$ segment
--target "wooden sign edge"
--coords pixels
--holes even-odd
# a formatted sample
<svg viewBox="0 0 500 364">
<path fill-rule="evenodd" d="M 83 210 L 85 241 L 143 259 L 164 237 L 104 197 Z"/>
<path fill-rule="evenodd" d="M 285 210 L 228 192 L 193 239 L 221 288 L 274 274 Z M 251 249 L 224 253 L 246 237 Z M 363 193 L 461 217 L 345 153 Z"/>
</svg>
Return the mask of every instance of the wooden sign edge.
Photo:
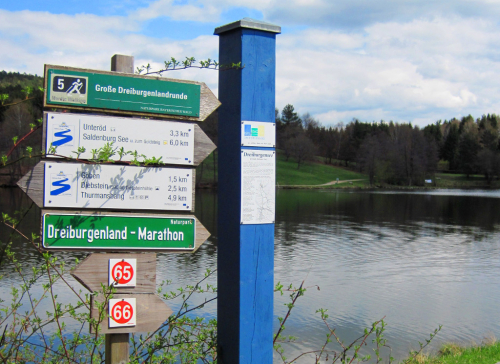
<svg viewBox="0 0 500 364">
<path fill-rule="evenodd" d="M 194 157 L 193 163 L 195 166 L 199 166 L 217 147 L 202 129 L 198 124 L 194 124 L 194 129 L 195 147 L 194 154 L 193 159 Z M 198 150 L 195 148 L 198 143 Z"/>
<path fill-rule="evenodd" d="M 137 269 L 141 275 L 145 275 L 143 268 L 150 269 L 153 276 L 149 279 L 144 279 L 142 280 L 148 284 L 137 284 L 136 287 L 116 287 L 117 293 L 154 293 L 156 290 L 156 253 L 152 252 L 128 252 L 124 251 L 119 253 L 95 252 L 90 254 L 74 268 L 71 273 L 72 277 L 85 287 L 88 291 L 93 292 L 101 290 L 100 285 L 97 290 L 92 289 L 93 282 L 85 281 L 83 275 L 87 274 L 85 266 L 93 259 L 97 259 L 101 258 L 105 260 L 122 258 L 133 259 L 137 259 Z M 103 268 L 106 272 L 106 280 L 100 283 L 107 284 L 108 278 L 108 267 Z M 94 274 L 104 276 L 104 273 L 98 271 L 104 267 L 97 267 L 100 268 Z M 150 267 L 150 262 L 154 262 L 154 267 Z M 137 277 L 137 281 L 141 278 Z"/>
<path fill-rule="evenodd" d="M 128 293 L 116 293 L 112 298 L 118 299 L 122 298 L 133 297 L 146 300 L 149 299 L 155 300 L 155 296 L 164 306 L 160 307 L 162 312 L 158 312 L 159 308 L 157 304 L 153 309 L 147 311 L 151 311 L 142 314 L 156 315 L 157 316 L 162 313 L 166 315 L 165 319 L 157 324 L 150 323 L 140 324 L 139 320 L 143 318 L 137 317 L 137 323 L 135 326 L 127 327 L 120 327 L 114 328 L 104 327 L 99 330 L 99 334 L 127 333 L 142 332 L 154 332 L 173 314 L 173 310 L 158 296 L 154 293 L 140 293 L 136 294 Z M 91 296 L 90 313 L 91 317 L 96 310 L 94 302 L 100 298 L 99 296 Z M 106 312 L 106 317 L 99 324 L 105 322 L 109 319 L 108 313 Z M 90 333 L 96 334 L 91 324 L 89 328 Z M 145 325 L 148 329 L 142 329 Z M 106 310 L 107 312 L 107 304 L 106 306 Z"/>
</svg>

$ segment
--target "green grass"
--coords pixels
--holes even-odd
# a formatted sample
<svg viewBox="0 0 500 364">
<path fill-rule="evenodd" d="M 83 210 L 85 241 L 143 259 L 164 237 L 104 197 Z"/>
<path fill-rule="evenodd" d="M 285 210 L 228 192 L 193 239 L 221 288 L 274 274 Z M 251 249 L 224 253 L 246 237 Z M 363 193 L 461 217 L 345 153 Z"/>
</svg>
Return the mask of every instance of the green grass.
<svg viewBox="0 0 500 364">
<path fill-rule="evenodd" d="M 325 164 L 322 162 L 322 158 L 316 157 L 314 161 L 303 163 L 298 170 L 296 161 L 292 158 L 287 161 L 282 153 L 278 150 L 277 161 L 277 183 L 280 187 L 287 186 L 301 186 L 301 188 L 312 188 L 332 181 L 336 181 L 338 177 L 340 181 L 347 180 L 363 180 L 350 183 L 333 184 L 321 188 L 369 188 L 368 178 L 366 175 L 346 169 L 342 167 Z M 483 175 L 471 175 L 468 179 L 465 174 L 436 173 L 435 183 L 425 185 L 425 187 L 430 188 L 500 188 L 500 181 L 494 181 L 489 185 Z M 206 184 L 214 184 L 214 153 L 217 158 L 217 151 L 207 157 L 203 163 L 203 173 L 201 165 L 197 167 L 197 183 Z M 406 186 L 398 186 L 384 185 L 385 188 L 409 188 Z M 218 165 L 216 165 L 215 177 L 217 179 L 217 170 Z"/>
<path fill-rule="evenodd" d="M 420 355 L 410 363 L 414 364 L 489 364 L 495 364 L 500 361 L 500 342 L 494 342 L 492 343 L 486 344 L 479 346 L 466 347 L 455 344 L 445 344 L 436 356 L 424 356 Z"/>
<path fill-rule="evenodd" d="M 318 185 L 334 181 L 338 178 L 341 180 L 348 180 L 363 179 L 363 181 L 357 181 L 350 183 L 339 184 L 340 187 L 363 187 L 368 185 L 368 178 L 363 174 L 355 172 L 339 167 L 335 167 L 330 165 L 326 165 L 320 162 L 311 162 L 303 163 L 298 170 L 296 161 L 291 158 L 285 162 L 285 157 L 278 151 L 277 162 L 277 184 L 281 186 L 308 185 Z M 196 179 L 197 183 L 206 184 L 214 183 L 214 153 L 217 159 L 216 152 L 209 155 L 203 162 L 203 172 L 201 165 L 196 168 Z M 218 166 L 216 164 L 216 175 L 217 177 Z M 338 186 L 332 185 L 333 189 Z"/>
<path fill-rule="evenodd" d="M 442 188 L 500 188 L 500 181 L 494 181 L 489 185 L 487 181 L 483 175 L 470 175 L 468 179 L 465 174 L 463 174 L 436 173 L 436 183 L 435 187 Z"/>
<path fill-rule="evenodd" d="M 318 185 L 334 181 L 338 178 L 341 180 L 347 180 L 362 179 L 365 181 L 355 182 L 350 186 L 364 186 L 368 184 L 368 179 L 366 175 L 338 167 L 316 162 L 307 162 L 302 164 L 298 170 L 297 166 L 297 162 L 291 158 L 287 162 L 282 154 L 278 153 L 277 160 L 277 182 L 280 186 L 287 185 Z"/>
</svg>

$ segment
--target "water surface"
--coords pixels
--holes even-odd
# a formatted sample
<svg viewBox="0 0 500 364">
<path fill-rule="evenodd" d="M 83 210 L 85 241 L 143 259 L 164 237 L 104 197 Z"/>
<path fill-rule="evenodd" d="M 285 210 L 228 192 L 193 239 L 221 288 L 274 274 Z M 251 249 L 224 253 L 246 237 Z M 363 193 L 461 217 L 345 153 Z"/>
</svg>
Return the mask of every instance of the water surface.
<svg viewBox="0 0 500 364">
<path fill-rule="evenodd" d="M 434 349 L 443 341 L 478 342 L 487 334 L 500 335 L 500 216 L 497 211 L 500 204 L 500 191 L 437 190 L 421 192 L 389 191 L 279 190 L 277 196 L 275 244 L 275 281 L 298 286 L 303 281 L 310 287 L 294 308 L 285 333 L 299 337 L 295 344 L 287 346 L 288 358 L 311 349 L 320 348 L 326 332 L 316 310 L 320 308 L 329 309 L 329 323 L 346 344 L 363 333 L 363 328 L 384 316 L 387 324 L 386 336 L 396 358 L 402 358 L 440 324 L 444 327 L 433 344 Z M 172 280 L 171 288 L 196 282 L 207 268 L 216 268 L 217 235 L 216 222 L 216 194 L 212 191 L 196 191 L 196 215 L 213 235 L 195 254 L 158 254 L 158 280 Z M 30 200 L 18 189 L 0 189 L 0 211 L 13 213 L 13 206 L 20 206 L 28 212 L 20 227 L 24 232 L 39 231 L 39 209 L 31 206 Z M 12 237 L 13 249 L 26 267 L 42 263 L 34 248 L 18 237 Z M 9 286 L 19 284 L 18 277 L 5 262 L 0 269 L 6 276 L 0 289 L 1 298 L 8 296 Z M 276 294 L 274 308 L 276 317 L 285 315 L 288 296 Z M 72 265 L 75 257 L 84 258 L 84 253 L 55 253 L 59 258 Z M 216 303 L 210 303 L 200 313 L 206 317 L 216 317 Z M 2 225 L 0 229 L 0 241 L 10 240 L 10 231 Z M 71 299 L 71 293 L 59 286 L 61 297 Z M 175 310 L 180 302 L 168 302 Z M 67 280 L 80 287 L 69 275 Z M 216 283 L 215 275 L 208 283 Z M 193 302 L 202 302 L 200 297 Z"/>
</svg>

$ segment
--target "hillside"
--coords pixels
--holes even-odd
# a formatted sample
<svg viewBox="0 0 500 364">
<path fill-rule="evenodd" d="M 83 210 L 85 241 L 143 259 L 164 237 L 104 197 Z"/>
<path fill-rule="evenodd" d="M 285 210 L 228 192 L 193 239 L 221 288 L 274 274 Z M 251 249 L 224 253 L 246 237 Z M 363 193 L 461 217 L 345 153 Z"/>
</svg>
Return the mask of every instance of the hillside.
<svg viewBox="0 0 500 364">
<path fill-rule="evenodd" d="M 43 93 L 39 88 L 43 86 L 43 78 L 35 75 L 22 74 L 17 72 L 12 72 L 0 71 L 0 155 L 7 155 L 13 144 L 13 138 L 20 138 L 28 133 L 31 129 L 31 125 L 36 124 L 36 120 L 42 117 L 43 101 Z M 30 169 L 33 164 L 37 162 L 38 158 L 26 158 L 17 163 L 8 166 L 0 169 L 0 185 L 7 185 L 11 186 Z M 41 150 L 41 130 L 39 129 L 34 133 L 15 150 L 9 157 L 9 161 L 14 161 L 21 158 L 28 145 L 37 153 Z"/>
<path fill-rule="evenodd" d="M 22 90 L 30 87 L 34 91 L 43 86 L 43 78 L 36 75 L 22 74 L 18 72 L 12 72 L 0 71 L 0 94 L 6 94 L 9 96 L 6 103 L 10 103 L 16 100 L 24 99 L 26 97 L 26 93 Z"/>
<path fill-rule="evenodd" d="M 288 186 L 314 186 L 336 182 L 337 178 L 342 182 L 338 186 L 355 187 L 368 186 L 368 179 L 366 175 L 343 168 L 319 162 L 304 162 L 298 169 L 295 160 L 291 157 L 287 162 L 284 155 L 278 150 L 276 170 L 276 184 L 281 187 Z M 197 169 L 197 183 L 201 186 L 211 186 L 217 178 L 217 164 L 214 165 L 214 154 L 217 159 L 217 153 L 212 153 Z M 336 183 L 334 183 L 326 187 L 336 187 Z M 352 181 L 352 183 L 346 182 L 341 181 Z"/>
</svg>

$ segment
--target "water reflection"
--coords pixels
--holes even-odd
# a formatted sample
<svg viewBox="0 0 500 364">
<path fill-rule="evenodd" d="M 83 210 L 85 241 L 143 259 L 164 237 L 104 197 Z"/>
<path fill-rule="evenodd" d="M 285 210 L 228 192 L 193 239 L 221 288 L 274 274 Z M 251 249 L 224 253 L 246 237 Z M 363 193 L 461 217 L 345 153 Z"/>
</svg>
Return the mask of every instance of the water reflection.
<svg viewBox="0 0 500 364">
<path fill-rule="evenodd" d="M 444 327 L 436 342 L 451 340 L 466 341 L 473 340 L 480 341 L 484 334 L 500 332 L 499 315 L 496 304 L 500 295 L 498 283 L 500 244 L 500 217 L 496 212 L 499 194 L 495 192 L 479 196 L 409 193 L 389 193 L 322 191 L 279 191 L 278 198 L 276 232 L 275 277 L 283 282 L 299 282 L 307 276 L 307 283 L 319 285 L 322 289 L 309 291 L 298 305 L 295 317 L 287 326 L 296 336 L 307 338 L 307 342 L 293 346 L 297 353 L 316 342 L 317 348 L 326 331 L 318 330 L 321 324 L 314 316 L 315 310 L 321 307 L 329 309 L 331 322 L 346 343 L 362 333 L 362 328 L 385 315 L 388 323 L 387 336 L 397 358 L 404 356 L 409 348 L 418 346 L 417 340 L 423 341 L 441 323 Z M 285 301 L 279 298 L 275 305 L 275 311 Z"/>
<path fill-rule="evenodd" d="M 358 192 L 336 191 L 305 191 L 279 190 L 277 196 L 275 246 L 275 280 L 298 285 L 304 278 L 309 286 L 319 285 L 321 291 L 312 286 L 299 301 L 287 325 L 287 332 L 298 337 L 300 342 L 289 346 L 288 358 L 302 351 L 320 347 L 326 331 L 315 311 L 320 307 L 329 309 L 330 324 L 337 329 L 336 333 L 346 342 L 360 336 L 363 328 L 385 316 L 388 324 L 386 335 L 396 357 L 403 357 L 410 348 L 417 348 L 417 341 L 424 341 L 430 332 L 440 324 L 445 325 L 433 346 L 452 340 L 464 342 L 479 341 L 489 333 L 500 335 L 500 313 L 496 305 L 500 300 L 500 216 L 497 212 L 500 195 L 497 191 L 451 191 L 414 192 L 364 191 Z M 196 282 L 207 268 L 215 268 L 217 243 L 216 216 L 216 194 L 212 191 L 196 191 L 196 216 L 213 235 L 195 254 L 158 254 L 158 280 L 173 280 L 169 289 Z M 15 205 L 28 210 L 32 203 L 19 189 L 0 189 L 0 210 L 12 212 Z M 42 264 L 38 253 L 22 239 L 13 238 L 13 249 L 26 266 Z M 30 209 L 20 227 L 25 232 L 40 231 L 40 210 L 35 206 Z M 275 295 L 275 316 L 282 316 L 286 311 L 287 296 Z M 59 258 L 72 264 L 75 257 L 84 258 L 83 253 L 55 253 Z M 203 315 L 215 318 L 217 304 L 211 303 L 204 308 Z M 16 284 L 16 276 L 3 264 L 0 271 L 7 274 L 7 283 Z M 0 230 L 0 241 L 8 241 L 10 231 L 3 226 Z M 8 288 L 5 281 L 0 294 L 5 295 Z M 168 302 L 175 310 L 179 302 Z M 215 275 L 208 283 L 216 283 Z M 193 303 L 201 303 L 201 296 Z"/>
</svg>

